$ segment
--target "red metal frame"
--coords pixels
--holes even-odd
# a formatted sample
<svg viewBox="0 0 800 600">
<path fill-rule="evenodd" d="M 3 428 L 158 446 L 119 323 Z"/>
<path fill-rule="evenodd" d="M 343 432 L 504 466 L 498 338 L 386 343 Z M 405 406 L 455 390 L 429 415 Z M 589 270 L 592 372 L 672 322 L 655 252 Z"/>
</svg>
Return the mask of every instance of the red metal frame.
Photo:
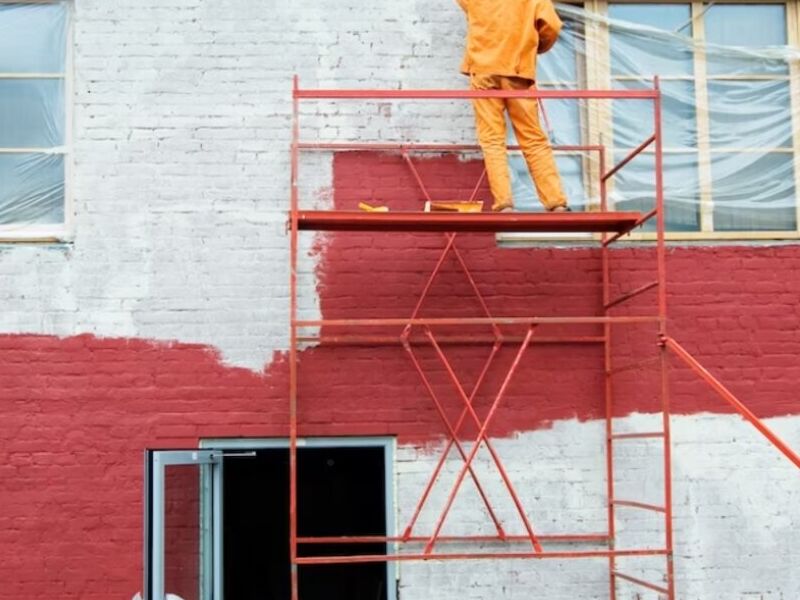
<svg viewBox="0 0 800 600">
<path fill-rule="evenodd" d="M 670 408 L 668 377 L 668 349 L 689 365 L 800 468 L 800 458 L 667 334 L 666 264 L 661 115 L 662 105 L 658 77 L 650 90 L 493 91 L 419 90 L 301 90 L 295 77 L 293 95 L 293 138 L 291 148 L 290 272 L 291 306 L 289 417 L 290 455 L 290 541 L 292 600 L 299 600 L 297 569 L 299 565 L 427 560 L 608 558 L 610 600 L 616 600 L 619 582 L 636 585 L 675 599 L 673 553 Z M 417 212 L 369 213 L 300 210 L 298 192 L 300 152 L 380 151 L 401 153 L 426 199 L 432 199 L 410 153 L 476 152 L 479 146 L 459 144 L 422 144 L 307 142 L 300 140 L 299 107 L 300 100 L 396 100 L 512 98 L 590 100 L 633 100 L 654 102 L 654 133 L 620 162 L 608 170 L 604 145 L 564 146 L 555 148 L 568 151 L 597 153 L 599 166 L 600 212 L 556 214 L 441 214 Z M 297 537 L 298 345 L 304 343 L 368 345 L 400 344 L 407 353 L 444 425 L 448 440 L 402 535 L 351 537 Z M 604 345 L 607 507 L 607 531 L 594 534 L 538 535 L 488 434 L 492 419 L 502 407 L 503 396 L 528 347 L 534 343 L 600 343 Z M 393 231 L 443 231 L 444 245 L 439 259 L 423 287 L 414 310 L 407 318 L 302 320 L 298 318 L 297 285 L 298 235 L 301 230 Z M 494 317 L 457 245 L 457 231 L 601 231 L 602 314 L 582 317 Z M 657 363 L 661 372 L 662 431 L 614 433 L 614 378 L 619 372 Z M 664 493 L 661 505 L 616 498 L 614 482 L 614 445 L 632 439 L 660 439 L 663 446 Z M 657 225 L 656 252 L 657 280 L 611 298 L 611 244 L 655 216 Z M 483 318 L 421 318 L 420 310 L 448 255 L 454 255 L 483 311 Z M 609 211 L 607 184 L 626 165 L 650 146 L 654 146 L 655 206 L 648 214 Z M 472 479 L 496 529 L 496 535 L 442 536 L 442 527 L 467 474 Z M 661 548 L 618 549 L 616 543 L 617 508 L 653 511 L 664 516 L 664 542 Z M 505 530 L 471 465 L 481 447 L 486 447 L 518 514 L 526 534 L 510 535 Z M 613 361 L 611 340 L 615 326 L 649 323 L 657 326 L 658 358 L 616 366 Z M 463 463 L 432 533 L 414 534 L 418 518 L 453 447 Z M 457 420 L 451 421 L 412 347 L 422 345 L 431 348 L 443 367 L 463 404 Z M 474 388 L 467 393 L 443 349 L 444 344 L 484 344 L 491 348 Z M 298 557 L 298 544 L 386 543 L 394 546 L 423 545 L 422 552 L 393 552 L 382 555 Z M 483 419 L 476 412 L 472 403 L 501 347 L 507 343 L 517 344 L 516 356 Z M 616 558 L 633 556 L 665 556 L 665 585 L 657 585 L 618 571 Z M 610 314 L 628 301 L 653 289 L 657 290 L 657 311 L 648 317 Z M 531 544 L 528 551 L 441 552 L 437 546 L 450 543 Z M 534 336 L 538 325 L 603 325 L 603 335 Z M 603 544 L 607 549 L 552 551 L 545 547 L 552 543 Z M 460 431 L 468 418 L 479 430 L 468 451 L 461 442 Z M 457 325 L 466 331 L 458 335 L 436 334 L 437 327 Z M 330 333 L 332 329 L 380 330 L 368 334 Z M 471 327 L 491 327 L 491 335 L 468 332 Z M 475 198 L 486 172 L 477 180 L 471 199 Z M 302 333 L 307 328 L 323 328 L 320 333 Z"/>
</svg>

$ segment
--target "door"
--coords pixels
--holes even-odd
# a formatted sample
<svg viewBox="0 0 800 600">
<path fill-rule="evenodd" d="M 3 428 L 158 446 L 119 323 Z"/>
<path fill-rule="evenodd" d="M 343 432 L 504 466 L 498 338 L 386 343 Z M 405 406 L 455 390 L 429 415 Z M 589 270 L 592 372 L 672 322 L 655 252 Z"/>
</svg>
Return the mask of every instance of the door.
<svg viewBox="0 0 800 600">
<path fill-rule="evenodd" d="M 144 579 L 145 600 L 165 600 L 169 593 L 183 600 L 222 600 L 222 533 L 221 520 L 214 517 L 222 511 L 222 487 L 223 455 L 219 450 L 147 450 L 145 458 L 145 507 Z"/>
</svg>

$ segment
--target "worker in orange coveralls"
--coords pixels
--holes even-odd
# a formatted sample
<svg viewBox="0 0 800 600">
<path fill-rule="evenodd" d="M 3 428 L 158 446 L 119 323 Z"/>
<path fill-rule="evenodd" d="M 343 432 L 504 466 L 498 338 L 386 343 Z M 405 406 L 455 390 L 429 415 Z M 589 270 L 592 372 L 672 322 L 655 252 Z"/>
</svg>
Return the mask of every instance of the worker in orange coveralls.
<svg viewBox="0 0 800 600">
<path fill-rule="evenodd" d="M 466 49 L 461 71 L 470 77 L 471 90 L 525 90 L 535 87 L 537 54 L 545 53 L 553 47 L 563 25 L 550 0 L 457 0 L 467 16 L 468 26 Z M 508 111 L 517 139 L 537 189 L 539 199 L 549 212 L 570 211 L 549 141 L 540 124 L 537 99 L 515 99 L 487 98 L 473 100 L 478 138 L 483 151 L 490 188 L 494 199 L 492 211 L 508 211 L 514 208 L 507 154 L 505 110 Z"/>
</svg>

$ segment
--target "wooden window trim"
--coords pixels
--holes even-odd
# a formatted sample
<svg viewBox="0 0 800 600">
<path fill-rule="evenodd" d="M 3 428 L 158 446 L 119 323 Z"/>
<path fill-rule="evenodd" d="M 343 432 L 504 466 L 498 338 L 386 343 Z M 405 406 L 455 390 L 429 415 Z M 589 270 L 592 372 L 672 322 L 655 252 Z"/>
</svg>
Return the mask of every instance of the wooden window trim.
<svg viewBox="0 0 800 600">
<path fill-rule="evenodd" d="M 789 75 L 747 74 L 722 74 L 708 75 L 706 57 L 702 44 L 705 40 L 705 13 L 707 2 L 700 0 L 613 0 L 621 4 L 682 4 L 691 6 L 692 24 L 692 37 L 700 43 L 694 54 L 693 75 L 662 76 L 661 81 L 693 81 L 695 85 L 697 148 L 664 148 L 665 154 L 697 154 L 700 203 L 699 211 L 700 230 L 692 232 L 665 232 L 668 241 L 735 241 L 800 240 L 800 63 L 791 61 Z M 713 155 L 730 152 L 754 152 L 782 154 L 793 153 L 795 187 L 796 229 L 775 231 L 715 231 L 711 167 Z M 793 146 L 772 148 L 738 147 L 711 147 L 708 86 L 709 81 L 788 81 L 790 86 Z M 586 36 L 587 52 L 586 76 L 588 88 L 609 89 L 612 81 L 632 81 L 646 79 L 638 76 L 610 75 L 610 37 L 608 29 L 603 23 L 587 24 Z M 608 157 L 614 156 L 613 127 L 610 102 L 593 102 L 587 111 L 588 130 L 587 143 L 605 143 Z M 795 47 L 800 46 L 800 0 L 723 0 L 718 4 L 766 4 L 785 5 L 786 11 L 787 43 Z M 517 236 L 506 238 L 499 234 L 498 240 L 512 244 L 528 241 L 584 241 L 592 237 L 534 236 L 527 238 Z M 596 161 L 588 160 L 586 170 L 590 197 L 599 198 L 596 181 L 600 178 Z M 604 16 L 608 15 L 609 0 L 588 0 L 583 4 L 586 10 Z M 638 242 L 655 241 L 655 233 L 631 233 L 623 239 Z M 609 197 L 614 187 L 611 180 L 608 187 Z M 590 206 L 589 210 L 598 210 L 598 206 Z"/>
<path fill-rule="evenodd" d="M 33 225 L 15 224 L 0 225 L 0 243 L 29 243 L 36 242 L 51 243 L 70 242 L 74 237 L 74 203 L 72 187 L 73 156 L 71 149 L 73 145 L 73 82 L 74 56 L 73 52 L 74 28 L 74 3 L 64 2 L 67 13 L 67 29 L 64 71 L 53 73 L 0 73 L 0 80 L 33 80 L 60 79 L 64 81 L 65 115 L 65 132 L 64 146 L 57 148 L 20 148 L 0 147 L 0 155 L 17 154 L 55 154 L 64 156 L 64 222 L 59 224 L 45 225 L 37 224 Z M 36 5 L 59 4 L 63 0 L 0 0 L 0 5 L 19 5 L 23 4 Z"/>
</svg>

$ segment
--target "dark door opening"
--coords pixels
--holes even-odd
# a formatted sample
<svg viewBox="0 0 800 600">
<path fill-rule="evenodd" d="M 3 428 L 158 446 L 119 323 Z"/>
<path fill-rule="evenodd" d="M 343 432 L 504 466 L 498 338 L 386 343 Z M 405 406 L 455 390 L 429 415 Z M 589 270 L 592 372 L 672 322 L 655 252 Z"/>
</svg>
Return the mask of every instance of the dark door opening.
<svg viewBox="0 0 800 600">
<path fill-rule="evenodd" d="M 224 589 L 227 600 L 290 600 L 289 529 L 289 451 L 284 448 L 255 449 L 255 457 L 230 457 L 225 459 L 223 493 L 224 563 Z M 298 528 L 300 536 L 386 536 L 386 477 L 383 447 L 298 448 Z M 299 570 L 299 590 L 301 600 L 388 600 L 386 565 L 381 563 L 301 566 Z M 323 556 L 386 553 L 386 544 L 300 545 L 299 556 Z"/>
</svg>

